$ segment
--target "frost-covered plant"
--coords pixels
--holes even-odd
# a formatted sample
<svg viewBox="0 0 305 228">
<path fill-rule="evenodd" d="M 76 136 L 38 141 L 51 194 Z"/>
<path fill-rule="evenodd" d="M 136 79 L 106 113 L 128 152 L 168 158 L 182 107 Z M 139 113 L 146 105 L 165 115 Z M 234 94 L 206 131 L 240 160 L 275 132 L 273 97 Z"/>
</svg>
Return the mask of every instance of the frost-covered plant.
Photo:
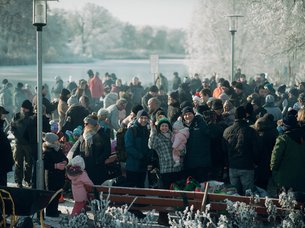
<svg viewBox="0 0 305 228">
<path fill-rule="evenodd" d="M 87 215 L 84 213 L 82 213 L 77 216 L 72 217 L 68 216 L 62 218 L 60 222 L 60 226 L 62 227 L 69 228 L 75 228 L 84 227 L 84 228 L 88 227 L 88 223 L 89 219 Z"/>
<path fill-rule="evenodd" d="M 206 205 L 206 210 L 201 212 L 198 209 L 195 213 L 193 206 L 189 207 L 187 207 L 183 212 L 179 211 L 175 213 L 176 217 L 169 216 L 169 223 L 171 227 L 178 228 L 194 228 L 213 227 L 217 227 L 211 217 L 209 212 L 210 208 L 210 205 Z"/>
<path fill-rule="evenodd" d="M 230 224 L 234 227 L 253 227 L 257 226 L 256 218 L 257 214 L 255 210 L 255 208 L 253 204 L 247 204 L 243 202 L 233 202 L 227 199 L 225 201 L 227 205 L 227 211 L 229 214 L 229 220 Z"/>
<path fill-rule="evenodd" d="M 281 227 L 285 228 L 298 227 L 305 227 L 304 219 L 305 219 L 304 213 L 303 209 L 296 209 L 297 202 L 295 199 L 294 193 L 290 190 L 288 190 L 288 192 L 283 191 L 279 196 L 279 203 L 283 209 L 286 209 L 285 212 L 284 218 L 281 223 Z"/>
<path fill-rule="evenodd" d="M 94 226 L 97 227 L 121 228 L 131 228 L 148 227 L 152 226 L 154 218 L 155 211 L 149 211 L 144 219 L 139 219 L 133 214 L 129 212 L 129 208 L 126 204 L 120 207 L 109 207 L 110 202 L 107 197 L 107 199 L 95 200 L 91 202 L 93 212 L 94 220 Z"/>
<path fill-rule="evenodd" d="M 265 200 L 265 205 L 268 215 L 268 221 L 271 222 L 276 222 L 277 208 L 277 207 L 270 198 L 266 197 Z"/>
</svg>

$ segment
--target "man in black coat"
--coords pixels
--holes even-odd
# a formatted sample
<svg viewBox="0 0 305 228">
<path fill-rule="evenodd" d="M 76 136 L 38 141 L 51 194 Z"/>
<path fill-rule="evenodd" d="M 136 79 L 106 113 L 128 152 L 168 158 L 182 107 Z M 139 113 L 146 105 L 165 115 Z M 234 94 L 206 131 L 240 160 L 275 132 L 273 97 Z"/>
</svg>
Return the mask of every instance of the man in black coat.
<svg viewBox="0 0 305 228">
<path fill-rule="evenodd" d="M 11 171 L 12 171 L 12 167 L 14 163 L 12 152 L 9 140 L 8 140 L 7 136 L 4 132 L 3 126 L 5 122 L 5 118 L 4 120 L 5 115 L 10 113 L 1 106 L 0 107 L 0 149 L 1 147 L 0 154 L 1 157 L 0 162 L 0 186 L 7 186 L 7 173 Z"/>
</svg>

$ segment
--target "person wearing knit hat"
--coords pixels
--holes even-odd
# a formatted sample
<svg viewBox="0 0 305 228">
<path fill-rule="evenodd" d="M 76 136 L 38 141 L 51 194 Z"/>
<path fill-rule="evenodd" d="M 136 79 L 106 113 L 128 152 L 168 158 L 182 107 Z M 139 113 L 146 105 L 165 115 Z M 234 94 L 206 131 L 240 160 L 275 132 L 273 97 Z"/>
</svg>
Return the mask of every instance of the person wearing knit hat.
<svg viewBox="0 0 305 228">
<path fill-rule="evenodd" d="M 148 118 L 149 118 L 149 117 L 148 113 L 144 110 L 140 110 L 139 112 L 138 110 L 137 117 L 136 115 L 137 119 L 141 119 L 139 118 L 144 116 Z"/>
<path fill-rule="evenodd" d="M 176 166 L 173 159 L 172 138 L 171 125 L 168 119 L 164 118 L 159 120 L 157 127 L 157 130 L 152 129 L 150 133 L 149 140 L 148 144 L 150 149 L 154 150 L 157 154 L 159 159 L 160 179 L 162 183 L 162 189 L 169 189 L 171 184 L 172 183 L 177 181 L 182 178 L 182 165 Z M 159 216 L 158 221 L 159 224 L 164 224 L 168 225 L 168 218 L 167 213 L 163 212 L 159 212 Z"/>
<path fill-rule="evenodd" d="M 207 180 L 208 176 L 209 168 L 212 165 L 210 148 L 211 140 L 208 127 L 206 123 L 200 115 L 194 115 L 193 107 L 185 107 L 182 111 L 182 120 L 185 126 L 189 128 L 190 135 L 187 144 L 187 150 L 185 156 L 184 163 L 185 175 L 194 177 L 198 181 L 201 183 Z"/>
<path fill-rule="evenodd" d="M 68 106 L 71 107 L 72 105 L 76 105 L 79 104 L 79 100 L 78 100 L 77 96 L 74 95 L 70 97 L 67 101 Z"/>
<path fill-rule="evenodd" d="M 283 115 L 281 109 L 277 106 L 274 104 L 275 99 L 274 96 L 269 94 L 269 95 L 266 96 L 265 101 L 264 109 L 266 109 L 267 113 L 272 114 L 274 117 L 274 121 L 278 121 L 278 120 L 282 119 Z"/>
<path fill-rule="evenodd" d="M 68 160 L 64 154 L 62 150 L 58 141 L 58 136 L 53 133 L 47 133 L 43 135 L 44 144 L 43 142 L 44 165 L 45 179 L 46 190 L 51 191 L 57 191 L 63 187 L 65 183 L 65 167 L 68 162 Z M 58 205 L 60 194 L 46 207 L 46 216 L 53 217 L 59 217 L 60 212 L 58 210 Z"/>
<path fill-rule="evenodd" d="M 77 155 L 72 159 L 70 164 L 67 167 L 67 176 L 71 181 L 72 192 L 74 201 L 75 201 L 73 209 L 71 215 L 74 216 L 79 215 L 81 212 L 85 207 L 88 199 L 87 197 L 87 193 L 85 187 L 85 185 L 92 186 L 93 184 L 92 180 L 89 177 L 86 171 L 85 170 L 85 164 L 84 160 L 81 156 Z"/>
<path fill-rule="evenodd" d="M 30 112 L 34 111 L 33 110 L 33 107 L 31 102 L 28 100 L 24 100 L 21 106 L 22 109 L 25 109 L 29 111 Z"/>
<path fill-rule="evenodd" d="M 244 195 L 247 189 L 254 190 L 254 166 L 255 162 L 259 157 L 260 153 L 260 147 L 258 143 L 258 137 L 256 132 L 246 121 L 246 109 L 242 106 L 236 107 L 235 116 L 235 120 L 233 124 L 225 129 L 223 134 L 224 144 L 228 157 L 229 171 L 230 183 L 236 187 L 239 195 Z"/>
</svg>

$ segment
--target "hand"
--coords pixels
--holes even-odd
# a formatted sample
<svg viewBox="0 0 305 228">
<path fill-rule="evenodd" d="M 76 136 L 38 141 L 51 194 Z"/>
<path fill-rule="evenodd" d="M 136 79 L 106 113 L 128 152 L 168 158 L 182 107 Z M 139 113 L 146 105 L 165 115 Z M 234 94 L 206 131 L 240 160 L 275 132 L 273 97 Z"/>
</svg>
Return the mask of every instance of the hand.
<svg viewBox="0 0 305 228">
<path fill-rule="evenodd" d="M 66 165 L 66 164 L 65 160 L 64 162 L 56 163 L 54 164 L 54 168 L 60 170 L 64 170 Z"/>
</svg>

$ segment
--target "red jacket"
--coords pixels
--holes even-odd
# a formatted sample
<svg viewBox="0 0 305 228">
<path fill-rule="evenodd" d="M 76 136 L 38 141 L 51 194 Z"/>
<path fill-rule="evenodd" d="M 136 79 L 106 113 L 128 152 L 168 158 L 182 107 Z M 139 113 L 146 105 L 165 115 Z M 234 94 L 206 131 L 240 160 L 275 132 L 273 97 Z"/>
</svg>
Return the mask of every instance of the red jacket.
<svg viewBox="0 0 305 228">
<path fill-rule="evenodd" d="M 93 78 L 89 80 L 89 87 L 91 94 L 92 98 L 99 98 L 104 96 L 104 87 L 102 81 L 99 77 L 95 76 Z"/>
</svg>

